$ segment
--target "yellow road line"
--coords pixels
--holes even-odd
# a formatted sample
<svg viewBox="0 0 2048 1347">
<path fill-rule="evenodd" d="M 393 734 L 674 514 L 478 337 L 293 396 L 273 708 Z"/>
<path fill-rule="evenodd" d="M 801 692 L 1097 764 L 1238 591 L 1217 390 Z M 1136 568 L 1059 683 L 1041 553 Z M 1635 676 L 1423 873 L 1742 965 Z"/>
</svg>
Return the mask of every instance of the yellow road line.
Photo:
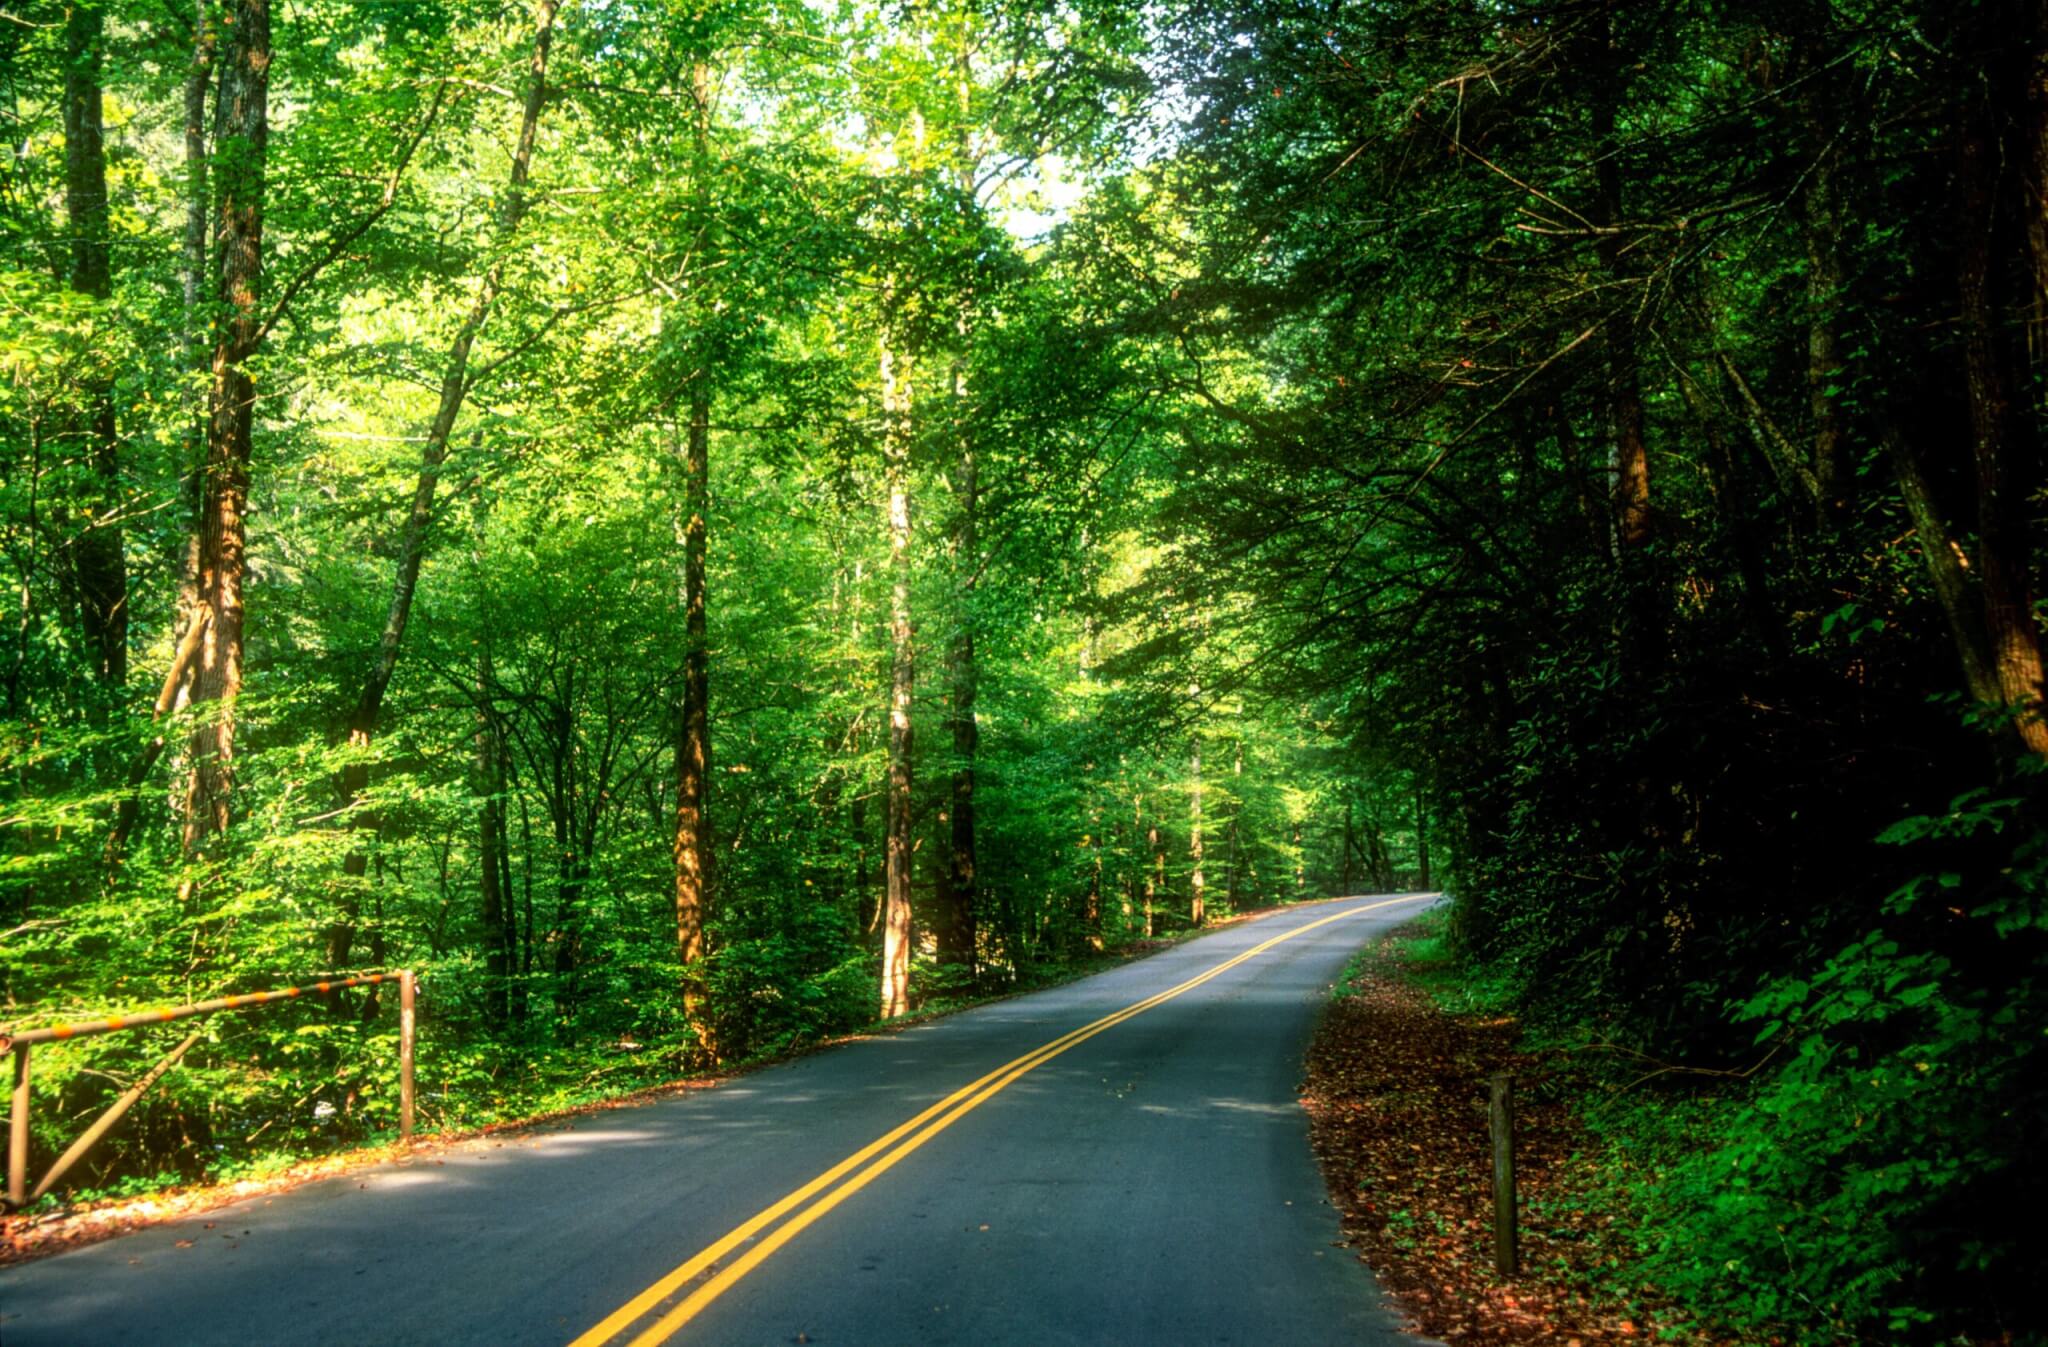
<svg viewBox="0 0 2048 1347">
<path fill-rule="evenodd" d="M 632 1340 L 631 1347 L 651 1347 L 661 1343 L 797 1234 L 990 1097 L 1039 1066 L 1084 1041 L 1198 987 L 1275 946 L 1334 922 L 1433 895 L 1412 895 L 1345 910 L 1275 936 L 1182 983 L 1056 1038 L 969 1083 L 886 1133 L 706 1247 L 574 1340 L 568 1347 L 595 1347 L 608 1343 L 688 1283 L 769 1226 L 883 1152 L 880 1159 L 806 1209 L 718 1273 Z"/>
</svg>

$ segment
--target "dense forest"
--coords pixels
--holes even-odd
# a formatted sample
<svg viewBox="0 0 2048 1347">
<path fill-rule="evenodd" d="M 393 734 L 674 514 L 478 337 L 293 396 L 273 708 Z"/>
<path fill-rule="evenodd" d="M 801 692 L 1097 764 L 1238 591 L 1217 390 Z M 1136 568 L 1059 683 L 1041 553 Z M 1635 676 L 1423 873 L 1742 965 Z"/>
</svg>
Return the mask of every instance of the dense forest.
<svg viewBox="0 0 2048 1347">
<path fill-rule="evenodd" d="M 0 526 L 11 609 L 0 645 L 0 1010 L 15 1028 L 385 967 L 420 972 L 422 1125 L 463 1127 L 774 1053 L 907 1012 L 1032 985 L 1236 910 L 1334 893 L 1444 887 L 1461 955 L 1562 1035 L 1655 1064 L 1633 1117 L 1678 1158 L 1639 1179 L 1646 1275 L 1727 1323 L 1796 1340 L 2038 1340 L 2048 1078 L 2048 843 L 2040 536 L 2048 508 L 2048 14 L 2044 0 L 1722 0 L 1694 5 L 1456 0 L 839 4 L 776 0 L 21 0 L 0 13 Z M 397 1113 L 392 1017 L 374 995 L 219 1021 L 75 1182 L 93 1192 L 212 1175 L 390 1131 Z M 37 1058 L 35 1149 L 52 1153 L 164 1050 L 142 1033 L 89 1040 Z"/>
</svg>

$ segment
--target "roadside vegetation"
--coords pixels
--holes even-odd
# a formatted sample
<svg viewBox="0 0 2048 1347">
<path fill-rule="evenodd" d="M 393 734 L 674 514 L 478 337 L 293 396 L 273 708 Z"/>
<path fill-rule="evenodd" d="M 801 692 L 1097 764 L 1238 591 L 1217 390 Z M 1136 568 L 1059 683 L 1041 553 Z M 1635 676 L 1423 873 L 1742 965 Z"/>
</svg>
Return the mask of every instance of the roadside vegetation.
<svg viewBox="0 0 2048 1347">
<path fill-rule="evenodd" d="M 27 0 L 0 22 L 0 540 L 11 606 L 0 648 L 0 1015 L 10 1029 L 400 965 L 422 973 L 422 1124 L 461 1127 L 775 1053 L 924 1006 L 1004 991 L 1254 903 L 1413 886 L 1453 892 L 1446 948 L 1508 1015 L 1640 1077 L 1589 1123 L 1656 1157 L 1638 1261 L 1673 1300 L 1742 1330 L 1919 1343 L 2037 1339 L 2048 1166 L 2031 1134 L 2048 1109 L 2048 719 L 2043 719 L 2042 530 L 2048 510 L 2048 113 L 2041 0 L 1719 0 L 1709 5 L 929 0 L 929 4 Z M 204 1037 L 70 1182 L 73 1193 L 230 1171 L 388 1134 L 397 1109 L 390 997 L 204 1020 Z M 38 1049 L 31 1085 L 36 1170 L 170 1046 L 161 1029 Z"/>
</svg>

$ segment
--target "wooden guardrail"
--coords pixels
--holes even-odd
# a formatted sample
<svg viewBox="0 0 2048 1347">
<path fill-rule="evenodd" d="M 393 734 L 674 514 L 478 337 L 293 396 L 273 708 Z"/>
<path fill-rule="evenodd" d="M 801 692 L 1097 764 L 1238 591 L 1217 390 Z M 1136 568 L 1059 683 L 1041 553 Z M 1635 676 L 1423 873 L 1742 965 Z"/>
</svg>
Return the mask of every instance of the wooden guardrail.
<svg viewBox="0 0 2048 1347">
<path fill-rule="evenodd" d="M 242 1010 L 310 995 L 327 995 L 347 988 L 397 982 L 400 992 L 400 1144 L 410 1144 L 414 1129 L 415 974 L 410 969 L 358 975 L 269 991 L 239 994 L 186 1005 L 10 1033 L 0 1033 L 0 1050 L 13 1053 L 13 1075 L 4 1209 L 13 1211 L 42 1196 L 104 1136 L 127 1110 L 187 1053 L 200 1036 L 192 1033 L 128 1090 L 65 1151 L 31 1191 L 28 1185 L 30 1050 L 35 1045 L 140 1028 L 227 1011 Z"/>
</svg>

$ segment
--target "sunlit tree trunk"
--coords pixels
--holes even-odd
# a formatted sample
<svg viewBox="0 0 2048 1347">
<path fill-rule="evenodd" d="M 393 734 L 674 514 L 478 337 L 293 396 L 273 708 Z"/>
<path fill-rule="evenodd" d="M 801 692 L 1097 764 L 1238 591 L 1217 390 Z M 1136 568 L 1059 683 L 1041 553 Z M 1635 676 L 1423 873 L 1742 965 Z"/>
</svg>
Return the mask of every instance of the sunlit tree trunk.
<svg viewBox="0 0 2048 1347">
<path fill-rule="evenodd" d="M 1145 882 L 1143 911 L 1145 936 L 1150 939 L 1154 935 L 1156 904 L 1165 887 L 1166 857 L 1158 825 L 1154 820 L 1147 830 L 1147 840 L 1151 855 L 1151 865 Z"/>
<path fill-rule="evenodd" d="M 708 447 L 711 392 L 709 370 L 701 365 L 690 374 L 683 460 L 683 583 L 685 662 L 675 750 L 676 801 L 673 838 L 675 927 L 685 1012 L 707 1054 L 716 1055 L 704 1014 L 702 969 L 708 901 L 710 850 L 705 810 L 709 762 L 709 671 L 706 582 L 709 505 Z M 693 64 L 690 83 L 693 119 L 693 184 L 702 243 L 708 241 L 710 193 L 710 131 L 712 72 L 705 62 Z"/>
<path fill-rule="evenodd" d="M 190 770 L 183 839 L 187 853 L 199 854 L 228 827 L 234 785 L 235 705 L 242 679 L 247 495 L 256 386 L 245 364 L 257 353 L 261 333 L 262 237 L 268 125 L 267 102 L 271 54 L 269 0 L 236 0 L 228 9 L 214 137 L 219 229 L 218 311 L 213 329 L 206 451 L 197 534 L 196 599 L 207 610 L 194 677 L 193 700 L 211 704 L 189 741 Z"/>
<path fill-rule="evenodd" d="M 1090 851 L 1090 874 L 1083 915 L 1085 939 L 1090 949 L 1100 952 L 1104 947 L 1102 915 L 1103 879 L 1103 854 L 1102 823 L 1099 799 L 1092 790 L 1089 808 L 1089 830 L 1084 840 Z"/>
<path fill-rule="evenodd" d="M 911 585 L 909 471 L 911 428 L 911 361 L 895 345 L 889 317 L 884 317 L 879 357 L 883 418 L 883 443 L 891 583 L 891 662 L 883 950 L 881 1017 L 898 1017 L 909 1010 L 909 962 L 911 939 L 912 704 L 914 681 L 910 594 Z"/>
<path fill-rule="evenodd" d="M 195 389 L 208 364 L 206 271 L 212 206 L 206 122 L 208 92 L 214 80 L 218 34 L 208 0 L 194 0 L 195 38 L 184 91 L 185 226 L 182 240 L 180 270 L 182 286 L 186 368 L 194 377 Z M 182 556 L 174 634 L 182 642 L 197 617 L 200 493 L 207 430 L 203 394 L 191 395 L 188 441 L 179 474 L 191 529 Z M 175 692 L 173 710 L 181 709 L 191 695 L 190 677 Z"/>
<path fill-rule="evenodd" d="M 977 881 L 975 776 L 979 743 L 976 704 L 978 685 L 975 638 L 975 606 L 980 567 L 978 463 L 969 420 L 967 360 L 972 331 L 964 302 L 954 330 L 958 346 L 951 370 L 950 393 L 956 456 L 952 473 L 954 504 L 951 549 L 956 575 L 954 619 L 945 657 L 950 703 L 948 716 L 953 756 L 949 814 L 950 844 L 940 923 L 938 955 L 940 962 L 966 966 L 973 975 L 976 961 Z M 957 117 L 953 150 L 955 186 L 970 199 L 976 190 L 977 159 L 970 136 L 972 78 L 968 43 L 971 25 L 962 22 L 953 67 Z"/>
<path fill-rule="evenodd" d="M 1205 907 L 1204 844 L 1202 827 L 1203 787 L 1201 742 L 1198 734 L 1193 738 L 1191 751 L 1190 792 L 1190 921 L 1195 926 L 1204 925 L 1206 916 Z"/>
<path fill-rule="evenodd" d="M 429 425 L 414 492 L 398 548 L 398 559 L 379 645 L 348 721 L 348 742 L 359 750 L 367 750 L 378 731 L 382 706 L 398 662 L 417 589 L 441 471 L 456 421 L 469 392 L 469 364 L 474 344 L 502 293 L 506 265 L 502 256 L 489 265 L 444 361 L 437 411 Z M 547 63 L 559 0 L 539 0 L 535 7 L 535 37 L 528 63 L 528 80 L 507 190 L 498 219 L 499 243 L 509 242 L 528 209 L 527 182 L 540 119 L 546 100 Z M 367 852 L 358 846 L 345 857 L 339 919 L 329 930 L 328 957 L 331 967 L 346 968 L 351 960 L 361 881 L 367 870 Z M 367 785 L 369 764 L 365 755 L 349 763 L 340 773 L 340 793 L 357 829 L 373 833 L 378 821 L 367 811 L 356 808 Z"/>
<path fill-rule="evenodd" d="M 702 1034 L 702 981 L 710 858 L 705 811 L 709 758 L 709 681 L 706 608 L 709 396 L 701 373 L 689 403 L 685 441 L 684 562 L 685 656 L 682 698 L 675 751 L 676 799 L 673 840 L 676 947 L 683 978 L 685 1012 Z"/>
<path fill-rule="evenodd" d="M 93 478 L 88 511 L 74 552 L 81 623 L 97 676 L 112 689 L 125 686 L 127 670 L 128 593 L 122 529 L 119 450 L 111 381 L 96 374 L 84 391 L 84 454 Z M 112 294 L 102 88 L 104 16 L 99 0 L 75 0 L 66 19 L 64 109 L 66 153 L 66 205 L 70 238 L 70 289 L 103 300 Z"/>
<path fill-rule="evenodd" d="M 939 953 L 941 961 L 974 966 L 977 941 L 976 887 L 978 882 L 975 785 L 979 735 L 976 708 L 978 685 L 974 628 L 974 609 L 979 561 L 977 466 L 973 447 L 962 440 L 955 472 L 955 507 L 953 549 L 958 575 L 955 621 L 946 654 L 950 702 L 948 717 L 953 749 L 949 817 L 950 841 L 947 886 L 951 900 Z M 956 363 L 954 383 L 957 408 L 964 399 L 964 369 Z"/>
<path fill-rule="evenodd" d="M 871 938 L 879 924 L 885 903 L 870 897 L 867 781 L 856 779 L 847 808 L 846 823 L 851 844 L 853 909 L 857 927 Z M 851 655 L 847 675 L 849 682 L 864 694 L 866 688 L 865 627 L 863 620 L 863 597 L 865 590 L 865 561 L 856 557 L 849 587 L 848 622 L 848 649 Z M 846 755 L 856 764 L 860 763 L 867 735 L 865 710 L 855 709 L 843 739 Z"/>
</svg>

